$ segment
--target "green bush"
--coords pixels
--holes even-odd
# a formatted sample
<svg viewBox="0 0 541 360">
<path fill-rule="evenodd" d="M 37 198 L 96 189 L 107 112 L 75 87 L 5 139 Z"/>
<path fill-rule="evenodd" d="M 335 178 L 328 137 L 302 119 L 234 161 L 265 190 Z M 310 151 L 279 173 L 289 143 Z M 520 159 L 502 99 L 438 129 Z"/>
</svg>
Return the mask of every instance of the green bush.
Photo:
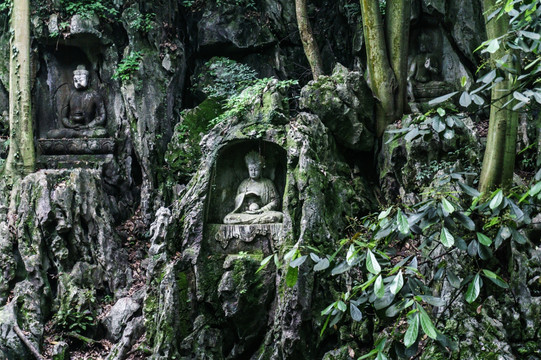
<svg viewBox="0 0 541 360">
<path fill-rule="evenodd" d="M 102 18 L 108 19 L 117 17 L 119 13 L 112 1 L 108 0 L 61 0 L 61 4 L 68 16 L 77 15 L 84 17 L 89 17 L 94 14 Z"/>
<path fill-rule="evenodd" d="M 128 81 L 135 72 L 139 70 L 140 64 L 143 54 L 141 51 L 133 51 L 121 61 L 112 77 L 115 80 Z"/>
</svg>

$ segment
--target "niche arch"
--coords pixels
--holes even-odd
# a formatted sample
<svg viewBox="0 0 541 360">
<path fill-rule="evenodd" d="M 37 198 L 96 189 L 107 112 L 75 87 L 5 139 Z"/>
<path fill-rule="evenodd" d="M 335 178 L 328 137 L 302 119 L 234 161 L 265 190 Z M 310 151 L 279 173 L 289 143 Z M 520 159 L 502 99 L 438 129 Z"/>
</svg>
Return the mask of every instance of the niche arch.
<svg viewBox="0 0 541 360">
<path fill-rule="evenodd" d="M 245 179 L 249 177 L 244 158 L 247 153 L 251 151 L 255 151 L 261 154 L 265 160 L 265 166 L 262 172 L 262 176 L 271 180 L 274 184 L 278 193 L 278 197 L 280 201 L 277 211 L 283 211 L 283 198 L 286 180 L 287 160 L 287 153 L 282 147 L 275 143 L 262 140 L 241 140 L 230 143 L 219 150 L 212 168 L 208 202 L 206 212 L 206 223 L 217 224 L 222 224 L 225 216 L 234 209 L 234 202 L 238 186 Z"/>
</svg>

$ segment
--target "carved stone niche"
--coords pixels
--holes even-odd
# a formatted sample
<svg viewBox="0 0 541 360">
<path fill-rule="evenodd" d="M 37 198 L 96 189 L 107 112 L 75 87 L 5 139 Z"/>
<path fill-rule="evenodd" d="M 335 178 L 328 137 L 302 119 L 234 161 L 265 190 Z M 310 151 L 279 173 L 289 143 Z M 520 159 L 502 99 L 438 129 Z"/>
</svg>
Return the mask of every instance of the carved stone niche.
<svg viewBox="0 0 541 360">
<path fill-rule="evenodd" d="M 409 59 L 408 78 L 408 96 L 411 102 L 422 103 L 454 91 L 453 83 L 448 81 L 449 77 L 445 74 L 445 70 L 447 63 L 448 54 L 444 45 L 445 41 L 440 28 L 436 26 L 430 26 L 427 24 L 422 28 L 412 29 L 412 41 L 410 45 L 411 55 Z"/>
<path fill-rule="evenodd" d="M 227 145 L 220 150 L 212 170 L 208 201 L 206 209 L 206 235 L 210 248 L 216 252 L 229 253 L 236 253 L 240 251 L 250 251 L 261 250 L 266 254 L 271 253 L 275 242 L 280 240 L 283 235 L 283 212 L 282 201 L 284 193 L 286 174 L 286 150 L 273 143 L 264 141 L 248 140 Z M 264 166 L 259 168 L 259 175 L 256 169 L 258 160 L 264 159 Z M 249 165 L 252 169 L 248 170 Z"/>
<path fill-rule="evenodd" d="M 100 80 L 93 61 L 90 61 L 84 50 L 76 46 L 61 45 L 53 47 L 45 47 L 42 52 L 43 56 L 41 60 L 36 82 L 36 130 L 38 137 L 38 165 L 43 168 L 96 167 L 112 159 L 115 146 L 115 140 L 109 136 L 108 126 L 111 119 L 107 115 L 107 108 L 100 91 Z"/>
</svg>

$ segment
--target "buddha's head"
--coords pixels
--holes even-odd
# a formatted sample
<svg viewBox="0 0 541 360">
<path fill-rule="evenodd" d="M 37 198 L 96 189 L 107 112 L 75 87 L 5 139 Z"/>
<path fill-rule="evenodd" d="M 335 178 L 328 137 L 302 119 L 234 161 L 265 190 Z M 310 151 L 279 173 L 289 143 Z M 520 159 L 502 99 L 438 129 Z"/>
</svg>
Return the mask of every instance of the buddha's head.
<svg viewBox="0 0 541 360">
<path fill-rule="evenodd" d="M 74 85 L 77 90 L 83 90 L 87 88 L 88 86 L 88 81 L 89 73 L 86 69 L 84 65 L 79 65 L 76 70 L 73 71 L 73 77 Z"/>
<path fill-rule="evenodd" d="M 260 178 L 261 176 L 261 172 L 264 165 L 264 159 L 261 155 L 254 151 L 251 151 L 245 156 L 245 160 L 249 175 L 250 179 L 256 180 Z"/>
</svg>

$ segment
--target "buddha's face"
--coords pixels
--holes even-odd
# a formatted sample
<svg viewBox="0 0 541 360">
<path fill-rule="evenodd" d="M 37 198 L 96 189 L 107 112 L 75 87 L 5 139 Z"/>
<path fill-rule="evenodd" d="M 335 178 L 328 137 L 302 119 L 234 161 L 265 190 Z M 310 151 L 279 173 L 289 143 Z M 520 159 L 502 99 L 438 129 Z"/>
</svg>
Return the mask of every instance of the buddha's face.
<svg viewBox="0 0 541 360">
<path fill-rule="evenodd" d="M 77 73 L 79 74 L 74 74 L 73 81 L 74 79 L 74 85 L 76 89 L 86 89 L 88 85 L 88 75 L 84 73 Z"/>
<path fill-rule="evenodd" d="M 248 167 L 249 177 L 254 180 L 256 180 L 260 178 L 261 172 L 261 166 L 259 163 L 255 163 L 253 164 L 249 164 Z"/>
</svg>

